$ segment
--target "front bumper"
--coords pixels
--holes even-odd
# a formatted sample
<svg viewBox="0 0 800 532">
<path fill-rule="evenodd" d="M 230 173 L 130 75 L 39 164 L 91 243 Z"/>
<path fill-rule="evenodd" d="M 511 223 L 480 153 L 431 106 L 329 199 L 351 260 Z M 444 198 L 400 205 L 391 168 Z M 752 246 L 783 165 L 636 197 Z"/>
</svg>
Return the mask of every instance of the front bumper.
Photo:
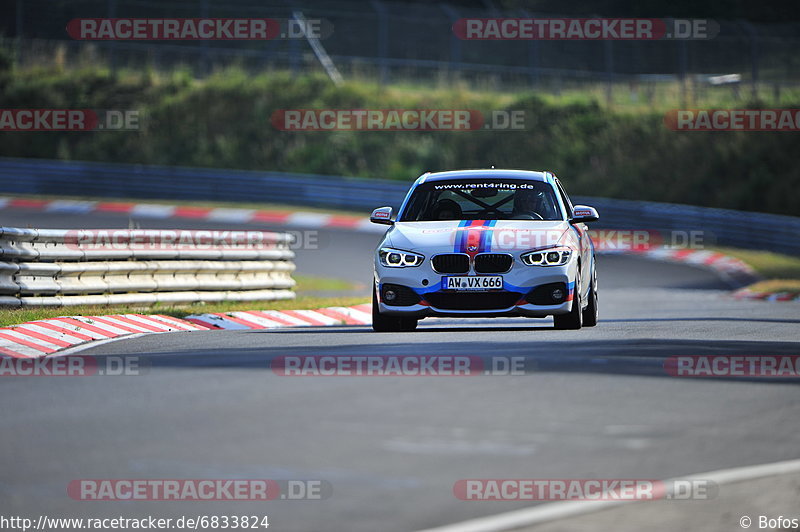
<svg viewBox="0 0 800 532">
<path fill-rule="evenodd" d="M 375 268 L 375 286 L 378 296 L 378 303 L 381 314 L 396 316 L 420 318 L 436 316 L 449 317 L 544 317 L 571 312 L 574 293 L 574 282 L 577 270 L 577 261 L 573 258 L 567 265 L 547 267 L 525 265 L 517 259 L 508 273 L 503 274 L 504 290 L 480 292 L 455 292 L 451 290 L 442 290 L 442 280 L 445 276 L 434 271 L 428 261 L 419 267 L 391 268 L 377 264 Z M 536 305 L 525 300 L 526 296 L 537 287 L 552 283 L 565 283 L 567 290 L 566 298 L 562 303 L 550 305 Z M 399 285 L 413 290 L 421 300 L 416 304 L 400 306 L 387 303 L 381 296 L 381 289 L 386 284 Z M 486 294 L 479 297 L 473 294 Z"/>
</svg>

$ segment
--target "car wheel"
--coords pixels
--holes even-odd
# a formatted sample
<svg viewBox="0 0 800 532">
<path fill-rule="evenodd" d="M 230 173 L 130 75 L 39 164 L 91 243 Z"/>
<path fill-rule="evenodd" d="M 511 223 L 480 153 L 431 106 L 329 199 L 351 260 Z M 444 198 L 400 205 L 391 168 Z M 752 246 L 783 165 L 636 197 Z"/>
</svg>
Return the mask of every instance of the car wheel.
<svg viewBox="0 0 800 532">
<path fill-rule="evenodd" d="M 554 329 L 581 329 L 583 322 L 583 313 L 581 308 L 582 304 L 581 295 L 581 285 L 580 270 L 576 275 L 572 305 L 572 309 L 568 314 L 554 315 Z"/>
<path fill-rule="evenodd" d="M 379 307 L 376 292 L 377 291 L 373 290 L 372 301 L 372 327 L 375 332 L 391 332 L 412 331 L 416 329 L 418 320 L 414 318 L 404 318 L 382 315 L 379 311 Z"/>
<path fill-rule="evenodd" d="M 418 320 L 414 318 L 400 318 L 401 322 L 400 331 L 410 332 L 416 330 L 418 324 Z"/>
<path fill-rule="evenodd" d="M 583 312 L 583 325 L 589 327 L 596 326 L 599 318 L 597 288 L 596 290 L 597 283 L 596 270 L 593 271 L 592 279 L 588 296 L 589 299 L 589 303 L 587 307 Z"/>
</svg>

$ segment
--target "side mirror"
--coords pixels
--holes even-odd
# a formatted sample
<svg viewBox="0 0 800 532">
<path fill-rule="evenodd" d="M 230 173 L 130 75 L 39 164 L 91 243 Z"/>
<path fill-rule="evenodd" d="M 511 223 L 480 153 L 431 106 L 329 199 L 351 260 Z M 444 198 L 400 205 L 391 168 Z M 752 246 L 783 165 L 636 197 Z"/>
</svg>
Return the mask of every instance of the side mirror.
<svg viewBox="0 0 800 532">
<path fill-rule="evenodd" d="M 590 206 L 580 205 L 576 205 L 573 209 L 573 215 L 569 223 L 586 223 L 599 220 L 599 215 L 596 209 Z"/>
<path fill-rule="evenodd" d="M 373 223 L 387 225 L 393 225 L 394 221 L 391 219 L 393 210 L 392 207 L 385 206 L 387 207 L 376 208 L 372 213 L 369 220 Z"/>
</svg>

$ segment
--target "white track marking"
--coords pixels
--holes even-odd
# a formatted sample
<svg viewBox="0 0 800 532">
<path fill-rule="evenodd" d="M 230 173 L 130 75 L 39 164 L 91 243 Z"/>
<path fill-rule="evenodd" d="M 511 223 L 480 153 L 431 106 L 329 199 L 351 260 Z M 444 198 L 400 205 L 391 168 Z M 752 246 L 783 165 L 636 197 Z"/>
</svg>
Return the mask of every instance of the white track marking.
<svg viewBox="0 0 800 532">
<path fill-rule="evenodd" d="M 435 528 L 427 529 L 419 532 L 498 532 L 531 526 L 555 520 L 569 518 L 635 502 L 641 503 L 648 501 L 634 500 L 615 500 L 611 501 L 568 501 L 544 504 L 530 508 L 493 515 Z M 670 486 L 675 480 L 708 480 L 718 484 L 728 484 L 783 474 L 800 472 L 800 459 L 733 468 L 702 473 L 665 480 L 665 485 Z"/>
</svg>

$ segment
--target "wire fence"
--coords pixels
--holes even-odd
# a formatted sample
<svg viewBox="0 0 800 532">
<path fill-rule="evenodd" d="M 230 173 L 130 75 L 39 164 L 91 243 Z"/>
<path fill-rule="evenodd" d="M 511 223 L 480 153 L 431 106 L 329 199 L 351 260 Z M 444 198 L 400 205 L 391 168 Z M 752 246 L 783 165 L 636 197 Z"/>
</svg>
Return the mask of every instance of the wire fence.
<svg viewBox="0 0 800 532">
<path fill-rule="evenodd" d="M 758 94 L 759 90 L 777 91 L 800 86 L 800 25 L 795 23 L 755 25 L 745 21 L 716 21 L 720 29 L 716 37 L 703 40 L 507 40 L 489 41 L 461 40 L 451 26 L 461 18 L 527 17 L 553 17 L 559 14 L 533 13 L 521 10 L 503 12 L 452 6 L 446 3 L 407 3 L 379 0 L 360 2 L 346 0 L 293 2 L 234 0 L 218 3 L 207 0 L 175 0 L 164 2 L 144 0 L 17 0 L 16 17 L 5 33 L 18 39 L 17 60 L 24 65 L 53 59 L 69 65 L 81 60 L 104 60 L 114 68 L 170 68 L 187 64 L 199 77 L 225 65 L 236 64 L 252 71 L 286 69 L 299 73 L 322 69 L 308 42 L 301 39 L 276 39 L 260 41 L 71 41 L 64 28 L 69 20 L 82 17 L 217 18 L 291 18 L 296 10 L 309 20 L 322 19 L 332 24 L 333 32 L 320 43 L 344 78 L 368 77 L 385 83 L 402 81 L 479 84 L 502 88 L 535 86 L 557 92 L 590 84 L 635 87 L 676 81 L 695 93 L 715 84 L 715 76 L 737 74 L 729 88 L 736 97 Z"/>
</svg>

